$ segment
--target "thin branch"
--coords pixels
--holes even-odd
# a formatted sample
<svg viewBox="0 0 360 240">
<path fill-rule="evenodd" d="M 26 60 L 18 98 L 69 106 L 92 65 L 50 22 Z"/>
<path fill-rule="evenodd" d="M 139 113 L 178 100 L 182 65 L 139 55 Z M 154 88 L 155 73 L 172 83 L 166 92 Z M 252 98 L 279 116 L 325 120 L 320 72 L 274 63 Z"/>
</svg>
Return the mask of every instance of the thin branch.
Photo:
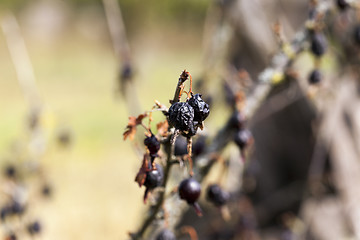
<svg viewBox="0 0 360 240">
<path fill-rule="evenodd" d="M 12 13 L 8 11 L 3 18 L 1 22 L 1 27 L 6 39 L 7 44 L 10 54 L 17 76 L 18 81 L 22 89 L 24 95 L 26 99 L 30 106 L 34 108 L 39 106 L 40 102 L 39 92 L 36 85 L 35 76 L 32 64 L 26 47 L 24 39 L 21 33 L 19 25 L 15 17 Z"/>
</svg>

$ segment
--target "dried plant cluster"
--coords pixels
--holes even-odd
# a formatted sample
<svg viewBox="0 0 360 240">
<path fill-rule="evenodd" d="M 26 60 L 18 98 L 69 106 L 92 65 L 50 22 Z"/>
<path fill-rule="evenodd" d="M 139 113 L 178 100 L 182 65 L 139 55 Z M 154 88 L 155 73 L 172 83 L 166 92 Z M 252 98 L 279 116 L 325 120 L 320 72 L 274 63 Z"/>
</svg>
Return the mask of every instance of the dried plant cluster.
<svg viewBox="0 0 360 240">
<path fill-rule="evenodd" d="M 216 42 L 206 48 L 206 56 L 216 56 L 208 59 L 205 68 L 207 72 L 199 85 L 206 89 L 212 75 L 221 78 L 226 99 L 225 104 L 231 108 L 231 115 L 220 130 L 211 129 L 201 132 L 212 107 L 211 99 L 220 100 L 210 95 L 192 94 L 192 77 L 186 70 L 181 73 L 170 107 L 156 102 L 152 110 L 130 120 L 123 138 L 134 138 L 137 125 L 146 129 L 144 144 L 146 149 L 140 169 L 135 179 L 139 186 L 145 186 L 144 202 L 150 197 L 148 212 L 138 230 L 130 234 L 131 239 L 189 239 L 249 239 L 309 239 L 327 239 L 331 234 L 324 229 L 321 220 L 327 211 L 315 208 L 316 204 L 341 212 L 346 211 L 340 219 L 329 221 L 343 226 L 331 232 L 338 238 L 349 236 L 360 237 L 360 227 L 358 223 L 358 207 L 351 204 L 360 196 L 360 192 L 350 185 L 359 170 L 358 155 L 359 124 L 355 123 L 359 112 L 354 106 L 359 101 L 360 5 L 359 1 L 341 0 L 309 0 L 307 18 L 299 25 L 303 28 L 296 33 L 291 41 L 286 38 L 281 20 L 274 24 L 272 34 L 279 49 L 265 65 L 262 57 L 268 53 L 265 46 L 261 46 L 252 34 L 246 35 L 247 31 L 252 33 L 244 19 L 246 7 L 261 12 L 259 3 L 231 0 L 218 2 L 209 12 L 210 22 L 219 24 L 206 36 Z M 259 55 L 259 66 L 264 66 L 260 72 L 257 66 L 245 67 L 247 55 L 235 56 L 244 66 L 238 68 L 236 60 L 221 59 L 220 47 L 236 48 L 235 41 L 220 41 L 218 36 L 231 26 L 232 30 L 229 38 L 241 35 L 244 46 L 253 40 L 253 45 L 236 53 L 250 52 L 251 62 L 256 62 L 254 55 Z M 237 181 L 219 181 L 208 185 L 206 179 L 213 166 L 221 164 L 229 179 L 238 177 Z M 261 132 L 260 128 L 267 130 L 265 120 L 275 125 L 274 119 L 283 124 L 280 128 L 291 130 L 279 131 L 279 135 Z M 156 135 L 151 130 L 152 114 L 155 110 L 162 112 L 166 120 L 156 125 Z M 307 74 L 299 73 L 299 65 L 304 64 L 304 55 L 311 56 L 311 70 Z M 205 204 L 206 211 L 201 210 L 199 199 L 201 195 L 219 210 L 215 211 Z M 333 60 L 339 69 L 333 70 L 333 76 L 325 71 L 328 58 Z M 225 152 L 231 142 L 239 149 L 228 157 Z M 335 125 L 341 125 L 342 141 L 333 134 Z M 186 210 L 188 205 L 192 206 L 198 216 L 205 216 L 197 220 Z M 221 60 L 226 61 L 229 66 L 216 73 L 219 68 L 214 68 Z M 189 90 L 185 92 L 184 87 L 187 80 L 191 80 Z M 173 165 L 179 165 L 180 173 L 171 170 Z M 169 183 L 173 180 L 177 187 L 169 190 Z M 285 161 L 273 160 L 272 156 L 282 157 Z M 258 23 L 266 24 L 260 13 Z M 186 94 L 186 101 L 180 101 L 182 94 Z M 341 201 L 340 205 L 334 205 L 331 201 Z M 148 116 L 149 125 L 143 123 Z M 355 173 L 350 177 L 345 171 Z M 233 157 L 239 160 L 234 164 Z M 313 217 L 312 211 L 319 215 Z M 238 12 L 245 12 L 243 17 Z M 236 166 L 242 168 L 238 172 Z M 268 152 L 271 156 L 264 156 Z"/>
</svg>

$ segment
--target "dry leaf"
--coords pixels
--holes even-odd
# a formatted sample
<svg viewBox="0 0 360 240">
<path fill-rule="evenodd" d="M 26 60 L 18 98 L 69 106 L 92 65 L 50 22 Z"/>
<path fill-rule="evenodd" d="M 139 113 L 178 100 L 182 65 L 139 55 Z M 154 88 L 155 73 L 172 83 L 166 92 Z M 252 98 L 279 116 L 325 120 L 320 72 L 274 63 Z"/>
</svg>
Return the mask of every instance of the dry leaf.
<svg viewBox="0 0 360 240">
<path fill-rule="evenodd" d="M 168 132 L 169 125 L 166 119 L 165 121 L 161 122 L 160 121 L 157 125 L 158 134 L 161 136 L 165 137 L 167 136 L 167 132 Z"/>
<path fill-rule="evenodd" d="M 132 116 L 129 117 L 129 121 L 125 131 L 123 134 L 124 140 L 128 139 L 127 138 L 128 136 L 131 140 L 133 139 L 135 134 L 136 134 L 136 126 L 141 124 L 143 119 L 148 116 L 147 115 L 146 113 L 142 114 L 141 114 L 137 117 L 136 118 Z"/>
<path fill-rule="evenodd" d="M 139 184 L 139 188 L 140 187 L 144 184 L 146 179 L 146 174 L 148 170 L 149 172 L 148 163 L 149 163 L 148 156 L 147 154 L 144 154 L 142 165 L 139 170 L 135 178 L 135 181 Z"/>
</svg>

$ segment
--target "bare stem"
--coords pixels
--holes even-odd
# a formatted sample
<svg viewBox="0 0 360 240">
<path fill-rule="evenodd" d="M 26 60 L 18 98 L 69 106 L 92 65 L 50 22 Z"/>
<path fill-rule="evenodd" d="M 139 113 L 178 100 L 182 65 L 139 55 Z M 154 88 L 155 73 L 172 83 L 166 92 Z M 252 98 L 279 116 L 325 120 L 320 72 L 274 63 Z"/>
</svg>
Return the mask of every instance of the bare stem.
<svg viewBox="0 0 360 240">
<path fill-rule="evenodd" d="M 32 64 L 27 50 L 23 36 L 21 34 L 20 27 L 15 17 L 12 12 L 7 12 L 3 18 L 1 22 L 1 27 L 6 39 L 7 44 L 10 54 L 17 76 L 18 81 L 22 89 L 24 95 L 27 101 L 33 109 L 34 108 L 39 107 L 40 101 L 39 93 L 36 85 L 35 76 Z"/>
<path fill-rule="evenodd" d="M 181 95 L 183 91 L 184 85 L 183 85 L 186 80 L 188 79 L 190 74 L 185 69 L 181 74 L 179 78 L 177 86 L 175 92 L 173 100 L 170 100 L 171 105 L 172 104 L 180 101 Z"/>
</svg>

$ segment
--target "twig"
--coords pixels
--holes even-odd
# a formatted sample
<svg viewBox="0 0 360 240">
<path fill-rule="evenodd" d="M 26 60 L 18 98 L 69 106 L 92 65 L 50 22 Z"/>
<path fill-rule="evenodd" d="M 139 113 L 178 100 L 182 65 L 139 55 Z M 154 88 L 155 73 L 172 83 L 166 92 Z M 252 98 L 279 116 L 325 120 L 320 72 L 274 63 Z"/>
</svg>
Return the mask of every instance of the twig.
<svg viewBox="0 0 360 240">
<path fill-rule="evenodd" d="M 31 108 L 37 108 L 40 104 L 40 99 L 38 90 L 36 84 L 34 72 L 28 52 L 25 45 L 25 42 L 21 34 L 20 28 L 18 23 L 15 17 L 12 13 L 8 11 L 3 18 L 1 22 L 1 27 L 6 39 L 7 44 L 10 54 L 17 76 L 18 81 L 22 89 L 24 95 Z"/>
</svg>

